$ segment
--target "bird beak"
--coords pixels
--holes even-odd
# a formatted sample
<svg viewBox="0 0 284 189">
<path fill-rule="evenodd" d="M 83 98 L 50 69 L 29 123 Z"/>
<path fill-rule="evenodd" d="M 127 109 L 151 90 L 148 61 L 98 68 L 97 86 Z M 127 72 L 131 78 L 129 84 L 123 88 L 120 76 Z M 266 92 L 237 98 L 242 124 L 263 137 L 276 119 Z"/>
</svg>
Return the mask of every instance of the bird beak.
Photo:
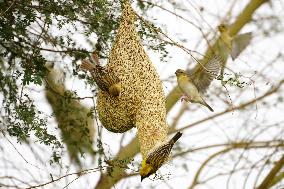
<svg viewBox="0 0 284 189">
<path fill-rule="evenodd" d="M 145 177 L 141 176 L 141 183 Z"/>
</svg>

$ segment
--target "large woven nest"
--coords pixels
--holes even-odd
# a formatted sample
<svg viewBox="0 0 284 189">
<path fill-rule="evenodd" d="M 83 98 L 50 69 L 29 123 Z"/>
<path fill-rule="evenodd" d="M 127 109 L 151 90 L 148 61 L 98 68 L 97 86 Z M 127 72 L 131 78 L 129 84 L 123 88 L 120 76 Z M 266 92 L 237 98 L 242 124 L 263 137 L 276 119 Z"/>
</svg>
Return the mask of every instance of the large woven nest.
<svg viewBox="0 0 284 189">
<path fill-rule="evenodd" d="M 148 56 L 144 50 L 137 32 L 135 26 L 136 15 L 129 2 L 125 1 L 122 12 L 121 21 L 113 48 L 110 54 L 109 60 L 107 67 L 112 68 L 118 75 L 121 80 L 122 87 L 121 96 L 120 98 L 115 98 L 102 91 L 99 92 L 97 100 L 99 117 L 104 127 L 113 132 L 123 133 L 136 126 L 137 127 L 142 155 L 146 156 L 151 148 L 166 139 L 168 128 L 166 120 L 165 97 L 163 91 L 162 84 L 156 71 Z"/>
</svg>

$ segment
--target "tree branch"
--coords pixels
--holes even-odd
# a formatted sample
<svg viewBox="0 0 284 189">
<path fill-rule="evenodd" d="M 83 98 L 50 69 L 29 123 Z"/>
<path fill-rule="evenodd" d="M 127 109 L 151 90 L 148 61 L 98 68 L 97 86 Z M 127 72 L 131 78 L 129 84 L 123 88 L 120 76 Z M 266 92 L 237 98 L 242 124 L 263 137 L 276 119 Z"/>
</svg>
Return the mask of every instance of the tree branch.
<svg viewBox="0 0 284 189">
<path fill-rule="evenodd" d="M 281 158 L 274 166 L 270 171 L 267 176 L 266 176 L 262 182 L 257 188 L 258 189 L 266 189 L 270 188 L 270 184 L 271 185 L 273 180 L 284 165 L 284 153 L 283 156 Z"/>
<path fill-rule="evenodd" d="M 277 92 L 284 82 L 284 79 L 283 79 L 274 87 L 263 95 L 259 97 L 247 102 L 235 107 L 230 107 L 222 112 L 216 114 L 206 118 L 195 122 L 189 125 L 183 127 L 177 130 L 180 131 L 181 131 L 195 126 L 207 121 L 225 114 L 236 110 L 244 109 L 244 108 L 253 104 Z"/>
<path fill-rule="evenodd" d="M 241 13 L 237 18 L 235 22 L 229 27 L 230 35 L 233 36 L 237 34 L 244 26 L 246 24 L 251 21 L 252 16 L 255 11 L 263 4 L 269 0 L 251 0 L 250 2 Z M 169 112 L 178 100 L 181 94 L 179 91 L 179 90 L 178 86 L 177 86 L 173 88 L 173 89 L 168 95 L 166 99 L 166 106 L 167 112 Z M 213 51 L 214 52 L 217 48 L 218 47 L 217 42 L 213 45 L 212 44 L 212 48 L 208 48 L 205 54 L 205 57 L 211 57 Z"/>
<path fill-rule="evenodd" d="M 208 163 L 216 157 L 223 154 L 230 152 L 232 150 L 240 149 L 244 148 L 248 149 L 263 148 L 271 148 L 270 143 L 270 142 L 265 143 L 261 145 L 257 144 L 244 142 L 245 143 L 239 142 L 241 143 L 235 143 L 231 145 L 230 145 L 226 148 L 214 153 L 215 154 L 210 155 L 201 165 L 196 173 L 192 183 L 189 188 L 189 189 L 193 189 L 194 187 L 200 183 L 199 178 L 199 177 L 204 169 Z M 280 159 L 283 159 L 281 163 L 282 163 L 280 169 L 277 169 L 277 172 L 274 171 L 273 177 L 269 177 L 269 183 L 266 183 L 269 185 L 273 178 L 281 168 L 284 164 L 284 154 L 283 157 Z M 284 145 L 280 143 L 275 145 L 278 147 Z M 259 189 L 267 189 L 265 188 L 256 188 Z M 272 171 L 274 168 L 270 171 L 272 172 Z M 278 161 L 277 165 L 279 163 Z M 276 168 L 276 165 L 275 166 Z"/>
<path fill-rule="evenodd" d="M 237 18 L 234 24 L 231 25 L 230 30 L 230 34 L 234 35 L 238 33 L 242 28 L 244 25 L 250 21 L 253 14 L 260 6 L 266 2 L 268 1 L 266 0 L 252 0 L 240 14 Z M 94 187 L 97 189 L 109 189 L 116 183 L 122 179 L 127 176 L 126 172 L 120 168 L 114 168 L 112 174 L 112 176 L 107 175 L 106 173 L 102 174 L 99 180 L 97 185 Z M 120 149 L 120 150 L 116 156 L 117 159 L 122 159 L 123 157 L 132 158 L 139 152 L 137 135 L 128 145 Z M 166 98 L 166 108 L 167 112 L 169 112 L 178 100 L 181 94 L 178 87 L 176 86 L 169 94 Z M 207 55 L 212 53 L 212 49 L 208 48 L 206 52 Z M 217 48 L 217 44 L 213 44 L 213 48 Z M 204 56 L 207 57 L 211 57 L 209 56 Z M 172 131 L 173 133 L 173 128 Z"/>
</svg>

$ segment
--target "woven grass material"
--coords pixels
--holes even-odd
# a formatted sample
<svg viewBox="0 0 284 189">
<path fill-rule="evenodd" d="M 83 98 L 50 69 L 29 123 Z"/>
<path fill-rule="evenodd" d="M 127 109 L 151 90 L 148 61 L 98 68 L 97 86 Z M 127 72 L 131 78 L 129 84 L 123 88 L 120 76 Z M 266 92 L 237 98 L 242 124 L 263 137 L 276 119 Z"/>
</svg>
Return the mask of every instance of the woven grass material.
<svg viewBox="0 0 284 189">
<path fill-rule="evenodd" d="M 107 67 L 113 69 L 121 80 L 122 87 L 121 96 L 120 98 L 115 98 L 102 91 L 99 92 L 97 100 L 99 117 L 104 127 L 113 132 L 123 133 L 136 126 L 138 132 L 141 151 L 144 158 L 153 147 L 165 141 L 167 135 L 168 129 L 166 121 L 165 96 L 163 91 L 162 84 L 156 71 L 148 56 L 144 50 L 137 32 L 135 26 L 136 15 L 129 2 L 126 1 L 122 4 L 123 8 L 120 24 L 114 45 L 110 55 Z"/>
</svg>

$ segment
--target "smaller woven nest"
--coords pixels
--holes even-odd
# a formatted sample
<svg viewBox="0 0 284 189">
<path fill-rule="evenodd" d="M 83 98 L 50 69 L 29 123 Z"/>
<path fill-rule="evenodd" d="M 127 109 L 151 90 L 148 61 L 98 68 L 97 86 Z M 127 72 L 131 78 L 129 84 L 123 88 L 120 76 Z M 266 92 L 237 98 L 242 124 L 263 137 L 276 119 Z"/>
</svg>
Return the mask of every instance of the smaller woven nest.
<svg viewBox="0 0 284 189">
<path fill-rule="evenodd" d="M 97 100 L 99 117 L 104 127 L 110 131 L 118 133 L 122 133 L 127 131 L 134 127 L 138 128 L 138 132 L 141 151 L 144 158 L 152 148 L 165 141 L 167 135 L 168 129 L 166 122 L 165 98 L 161 82 L 155 68 L 144 50 L 137 32 L 135 26 L 136 15 L 129 2 L 125 1 L 123 8 L 120 24 L 114 45 L 112 49 L 107 67 L 113 69 L 121 80 L 122 89 L 120 98 L 111 97 L 108 93 L 101 91 L 99 92 Z"/>
</svg>

